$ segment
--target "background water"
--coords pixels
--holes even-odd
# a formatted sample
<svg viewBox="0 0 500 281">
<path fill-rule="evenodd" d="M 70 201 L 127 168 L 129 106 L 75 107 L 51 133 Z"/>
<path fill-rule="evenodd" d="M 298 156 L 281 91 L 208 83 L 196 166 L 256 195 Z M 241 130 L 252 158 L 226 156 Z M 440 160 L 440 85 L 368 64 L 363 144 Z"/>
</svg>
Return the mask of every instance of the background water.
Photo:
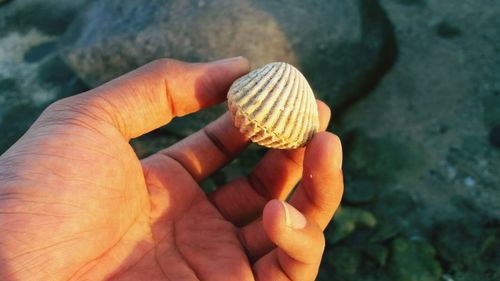
<svg viewBox="0 0 500 281">
<path fill-rule="evenodd" d="M 500 2 L 496 0 L 466 0 L 246 1 L 114 1 L 15 0 L 0 2 L 0 154 L 19 138 L 47 105 L 58 99 L 85 91 L 155 58 L 168 57 L 194 61 L 202 61 L 243 54 L 250 59 L 254 67 L 275 60 L 292 62 L 305 73 L 317 96 L 329 103 L 333 110 L 333 120 L 329 129 L 342 137 L 344 148 L 345 194 L 341 208 L 326 231 L 327 246 L 318 280 L 500 280 L 500 59 Z M 185 137 L 225 111 L 224 106 L 174 122 L 132 142 L 139 156 L 146 156 Z M 252 145 L 247 152 L 202 184 L 207 193 L 217 186 L 248 172 L 265 150 Z"/>
</svg>

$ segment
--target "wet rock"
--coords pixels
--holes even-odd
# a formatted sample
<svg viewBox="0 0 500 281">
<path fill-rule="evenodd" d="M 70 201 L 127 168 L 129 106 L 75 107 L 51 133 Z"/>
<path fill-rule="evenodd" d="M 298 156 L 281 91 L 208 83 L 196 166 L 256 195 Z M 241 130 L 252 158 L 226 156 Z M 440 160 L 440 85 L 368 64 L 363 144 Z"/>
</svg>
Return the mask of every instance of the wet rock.
<svg viewBox="0 0 500 281">
<path fill-rule="evenodd" d="M 372 180 L 373 181 L 367 180 L 354 180 L 352 181 L 346 182 L 346 186 L 344 190 L 343 199 L 346 202 L 352 204 L 358 204 L 371 202 L 375 199 L 376 195 L 375 188 L 376 182 Z"/>
<path fill-rule="evenodd" d="M 23 134 L 32 124 L 36 119 L 41 112 L 42 112 L 43 108 L 34 105 L 29 103 L 24 103 L 9 107 L 6 109 L 0 109 L 0 118 L 0 128 L 2 131 L 2 136 L 0 139 L 0 154 L 7 150 L 14 142 L 20 138 Z"/>
<path fill-rule="evenodd" d="M 167 57 L 191 61 L 207 61 L 237 55 L 243 55 L 250 59 L 254 67 L 273 61 L 284 61 L 297 65 L 305 72 L 317 94 L 336 105 L 355 99 L 372 87 L 393 61 L 395 54 L 394 40 L 391 26 L 377 2 L 372 0 L 336 1 L 319 0 L 313 1 L 231 1 L 227 0 L 205 1 L 164 1 L 158 0 L 146 2 L 112 0 L 114 1 L 97 1 L 72 24 L 61 44 L 64 58 L 85 82 L 93 87 L 156 58 Z"/>
<path fill-rule="evenodd" d="M 370 242 L 377 243 L 386 241 L 394 237 L 401 232 L 401 225 L 396 222 L 397 221 L 390 220 L 388 221 L 383 222 L 385 223 L 380 224 L 375 228 L 373 233 L 370 238 Z"/>
<path fill-rule="evenodd" d="M 78 10 L 89 1 L 78 0 L 72 1 L 49 0 L 45 1 L 33 0 L 25 0 L 21 1 L 12 1 L 7 5 L 2 6 L 0 10 L 0 129 L 2 133 L 0 139 L 0 154 L 15 142 L 30 126 L 44 108 L 53 101 L 88 89 L 73 73 L 62 60 L 55 55 L 55 37 L 64 31 Z"/>
<path fill-rule="evenodd" d="M 441 279 L 442 269 L 435 256 L 436 252 L 433 246 L 424 240 L 416 239 L 410 240 L 402 238 L 397 238 L 391 245 L 391 257 L 389 263 L 389 271 L 394 280 L 407 280 L 430 281 L 437 281 Z"/>
<path fill-rule="evenodd" d="M 325 258 L 327 265 L 334 270 L 333 271 L 329 279 L 325 280 L 334 280 L 338 278 L 338 280 L 359 280 L 359 270 L 362 264 L 362 257 L 360 252 L 356 251 L 349 247 L 343 246 L 338 246 L 333 249 Z M 334 275 L 335 279 L 331 279 Z"/>
<path fill-rule="evenodd" d="M 45 42 L 40 44 L 33 47 L 25 53 L 24 57 L 24 61 L 27 62 L 31 63 L 36 62 L 42 59 L 48 55 L 54 50 L 55 46 L 55 42 L 53 41 L 48 41 L 50 42 Z"/>
<path fill-rule="evenodd" d="M 12 0 L 0 0 L 0 5 L 6 4 Z"/>
<path fill-rule="evenodd" d="M 373 228 L 377 224 L 377 220 L 373 214 L 370 211 L 359 208 L 347 207 L 342 207 L 337 211 L 334 219 L 332 228 L 327 231 L 327 241 L 332 244 L 338 242 L 352 234 L 357 228 Z"/>
<path fill-rule="evenodd" d="M 394 26 L 398 43 L 398 60 L 372 93 L 348 109 L 337 124 L 346 136 L 350 132 L 354 132 L 350 147 L 346 147 L 345 167 L 348 176 L 376 178 L 380 190 L 399 190 L 408 194 L 414 199 L 416 208 L 412 213 L 421 213 L 413 218 L 428 226 L 436 219 L 453 218 L 468 211 L 455 202 L 468 201 L 476 210 L 494 217 L 500 217 L 500 173 L 500 151 L 490 146 L 493 130 L 500 120 L 500 84 L 497 77 L 500 72 L 500 17 L 500 2 L 487 0 L 461 2 L 456 5 L 446 1 L 424 1 L 425 5 L 413 5 L 394 0 L 380 0 Z M 415 221 L 411 221 L 406 228 L 417 228 Z M 393 209 L 395 205 L 387 205 L 379 208 Z M 445 38 L 435 35 L 439 29 Z M 489 13 L 484 13 L 486 6 Z"/>
<path fill-rule="evenodd" d="M 365 248 L 364 247 L 363 252 L 369 257 L 373 259 L 377 262 L 379 266 L 384 266 L 386 263 L 389 253 L 388 249 L 384 246 L 379 244 L 370 244 Z"/>
<path fill-rule="evenodd" d="M 441 21 L 436 27 L 436 32 L 440 37 L 447 38 L 453 38 L 458 36 L 462 33 L 461 32 L 460 30 L 449 23 L 445 21 Z"/>
<path fill-rule="evenodd" d="M 434 227 L 432 238 L 438 252 L 441 260 L 449 267 L 448 271 L 453 273 L 453 280 L 498 280 L 500 277 L 500 269 L 497 264 L 500 264 L 500 253 L 498 250 L 500 247 L 500 220 L 493 218 L 483 221 L 484 217 L 477 215 L 472 215 L 466 219 L 442 221 Z"/>
<path fill-rule="evenodd" d="M 52 35 L 57 35 L 63 33 L 80 10 L 86 5 L 93 1 L 81 0 L 68 1 L 50 0 L 43 1 L 33 0 L 26 0 L 22 1 L 6 1 L 7 5 L 0 10 L 0 35 L 7 34 L 13 32 L 27 32 L 31 29 L 36 29 L 45 34 Z"/>
<path fill-rule="evenodd" d="M 489 138 L 491 145 L 496 146 L 494 147 L 500 148 L 500 125 L 498 125 L 491 129 L 489 136 Z"/>
<path fill-rule="evenodd" d="M 1 79 L 0 82 L 0 92 L 14 91 L 17 90 L 17 84 L 16 80 L 12 78 L 7 78 L 9 79 Z"/>
<path fill-rule="evenodd" d="M 400 4 L 407 5 L 421 5 L 425 3 L 424 1 L 426 0 L 392 0 Z"/>
<path fill-rule="evenodd" d="M 399 140 L 395 138 L 372 138 L 362 131 L 357 131 L 352 133 L 346 148 L 346 159 L 345 168 L 353 175 L 357 178 L 368 178 L 372 179 L 372 184 L 376 184 L 381 181 L 392 179 L 401 175 L 414 173 L 420 169 L 425 161 L 422 157 L 422 153 L 421 148 L 413 146 L 408 146 L 404 140 Z"/>
</svg>

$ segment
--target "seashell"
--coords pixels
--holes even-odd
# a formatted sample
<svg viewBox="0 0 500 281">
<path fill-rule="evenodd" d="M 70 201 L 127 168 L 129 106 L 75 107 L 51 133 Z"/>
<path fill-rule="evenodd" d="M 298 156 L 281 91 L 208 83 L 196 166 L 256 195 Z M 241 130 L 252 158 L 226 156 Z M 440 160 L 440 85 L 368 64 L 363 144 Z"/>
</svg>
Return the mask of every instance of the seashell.
<svg viewBox="0 0 500 281">
<path fill-rule="evenodd" d="M 227 95 L 229 108 L 235 124 L 245 136 L 249 137 L 252 141 L 266 147 L 282 149 L 291 149 L 305 146 L 319 128 L 319 119 L 316 101 L 312 90 L 302 73 L 290 64 L 279 62 L 273 62 L 251 72 L 235 81 L 231 86 Z"/>
</svg>

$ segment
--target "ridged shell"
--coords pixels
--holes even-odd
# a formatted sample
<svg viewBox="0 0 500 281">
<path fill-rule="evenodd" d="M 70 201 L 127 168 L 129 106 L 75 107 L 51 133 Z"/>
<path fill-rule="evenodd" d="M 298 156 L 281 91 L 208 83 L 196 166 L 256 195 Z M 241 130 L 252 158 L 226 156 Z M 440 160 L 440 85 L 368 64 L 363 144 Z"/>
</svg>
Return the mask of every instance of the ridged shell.
<svg viewBox="0 0 500 281">
<path fill-rule="evenodd" d="M 257 69 L 238 79 L 231 86 L 227 96 L 228 100 L 228 106 L 236 126 L 248 137 L 254 142 L 266 147 L 282 149 L 294 149 L 305 145 L 319 129 L 319 121 L 316 101 L 312 90 L 304 76 L 296 68 L 289 64 L 281 62 L 274 62 Z"/>
</svg>

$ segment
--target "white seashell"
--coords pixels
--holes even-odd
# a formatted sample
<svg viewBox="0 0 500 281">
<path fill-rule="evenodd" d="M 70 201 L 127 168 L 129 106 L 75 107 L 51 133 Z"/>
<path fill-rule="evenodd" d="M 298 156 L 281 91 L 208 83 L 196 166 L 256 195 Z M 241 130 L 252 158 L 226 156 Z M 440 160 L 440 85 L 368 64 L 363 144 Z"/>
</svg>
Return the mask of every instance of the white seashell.
<svg viewBox="0 0 500 281">
<path fill-rule="evenodd" d="M 248 137 L 254 142 L 266 147 L 282 149 L 291 149 L 305 146 L 319 128 L 319 119 L 316 101 L 312 90 L 305 78 L 296 68 L 289 64 L 281 62 L 274 62 L 257 69 L 238 79 L 232 84 L 227 96 L 228 100 L 228 106 L 236 126 Z"/>
</svg>

